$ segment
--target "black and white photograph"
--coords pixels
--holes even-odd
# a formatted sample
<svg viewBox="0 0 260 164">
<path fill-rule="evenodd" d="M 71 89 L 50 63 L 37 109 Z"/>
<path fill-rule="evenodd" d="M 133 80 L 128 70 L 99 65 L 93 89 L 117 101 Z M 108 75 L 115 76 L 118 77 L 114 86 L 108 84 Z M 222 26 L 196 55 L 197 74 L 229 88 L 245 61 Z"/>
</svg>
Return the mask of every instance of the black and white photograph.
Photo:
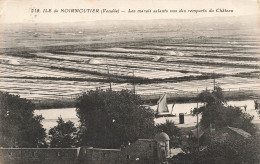
<svg viewBox="0 0 260 164">
<path fill-rule="evenodd" d="M 0 0 L 0 164 L 260 164 L 260 1 L 254 0 L 120 0 Z"/>
</svg>

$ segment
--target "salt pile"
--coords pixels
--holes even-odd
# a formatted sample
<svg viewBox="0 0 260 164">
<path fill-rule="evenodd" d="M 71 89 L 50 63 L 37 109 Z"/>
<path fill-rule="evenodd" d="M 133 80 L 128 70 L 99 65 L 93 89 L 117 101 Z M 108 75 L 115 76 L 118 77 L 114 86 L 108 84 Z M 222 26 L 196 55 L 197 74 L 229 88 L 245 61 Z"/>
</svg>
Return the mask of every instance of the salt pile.
<svg viewBox="0 0 260 164">
<path fill-rule="evenodd" d="M 176 55 L 177 53 L 173 51 L 169 51 L 168 54 L 169 55 Z"/>
<path fill-rule="evenodd" d="M 7 64 L 15 65 L 19 65 L 21 63 L 19 61 L 15 59 L 7 60 L 2 59 L 1 58 L 0 63 Z"/>
<path fill-rule="evenodd" d="M 160 56 L 157 56 L 153 58 L 152 61 L 158 61 L 160 58 Z"/>
<path fill-rule="evenodd" d="M 179 57 L 180 56 L 184 56 L 184 53 L 180 52 L 178 52 Z"/>
<path fill-rule="evenodd" d="M 103 63 L 99 60 L 95 59 L 90 59 L 88 63 L 91 64 L 101 64 Z"/>
</svg>

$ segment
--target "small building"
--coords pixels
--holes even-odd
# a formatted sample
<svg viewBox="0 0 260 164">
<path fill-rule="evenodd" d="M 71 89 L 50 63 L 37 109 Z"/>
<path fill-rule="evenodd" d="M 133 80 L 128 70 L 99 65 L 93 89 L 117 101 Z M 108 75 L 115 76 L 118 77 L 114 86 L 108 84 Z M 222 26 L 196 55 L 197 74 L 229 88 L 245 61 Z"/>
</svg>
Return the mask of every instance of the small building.
<svg viewBox="0 0 260 164">
<path fill-rule="evenodd" d="M 192 130 L 191 130 L 189 138 L 192 139 L 198 139 L 199 137 L 200 143 L 204 144 L 205 143 L 214 141 L 217 142 L 223 142 L 227 140 L 240 140 L 247 139 L 251 137 L 251 134 L 248 133 L 241 129 L 227 126 L 216 130 L 210 125 L 210 127 L 206 129 L 199 128 L 198 130 L 197 128 Z"/>
<path fill-rule="evenodd" d="M 211 137 L 213 141 L 219 142 L 223 142 L 227 140 L 240 140 L 249 139 L 251 137 L 251 133 L 250 135 L 249 133 L 244 131 L 244 130 L 237 128 L 231 127 L 227 126 L 229 127 L 226 127 L 216 131 L 216 132 L 211 135 L 213 137 Z"/>
<path fill-rule="evenodd" d="M 169 143 L 170 139 L 168 135 L 166 133 L 162 132 L 155 135 L 155 140 L 157 143 L 157 155 L 159 159 L 164 161 L 165 159 L 170 157 L 170 152 Z"/>
</svg>

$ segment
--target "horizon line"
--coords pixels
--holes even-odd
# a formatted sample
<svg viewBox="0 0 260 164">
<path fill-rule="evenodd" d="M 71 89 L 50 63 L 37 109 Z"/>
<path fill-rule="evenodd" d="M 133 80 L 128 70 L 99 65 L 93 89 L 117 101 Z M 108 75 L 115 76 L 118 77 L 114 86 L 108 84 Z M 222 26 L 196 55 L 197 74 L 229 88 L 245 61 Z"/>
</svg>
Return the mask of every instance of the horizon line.
<svg viewBox="0 0 260 164">
<path fill-rule="evenodd" d="M 207 16 L 203 17 L 189 18 L 191 17 L 185 18 L 172 18 L 150 19 L 110 19 L 112 20 L 108 19 L 92 20 L 73 21 L 55 22 L 34 22 L 30 21 L 30 22 L 25 21 L 21 22 L 2 22 L 0 23 L 1 25 L 14 24 L 51 24 L 72 23 L 84 23 L 93 22 L 112 21 L 110 22 L 115 21 L 148 21 L 165 20 L 193 20 L 214 18 L 222 18 L 239 17 L 255 17 L 259 19 L 260 19 L 259 15 L 253 14 L 249 14 L 247 15 L 242 15 L 224 16 Z"/>
</svg>

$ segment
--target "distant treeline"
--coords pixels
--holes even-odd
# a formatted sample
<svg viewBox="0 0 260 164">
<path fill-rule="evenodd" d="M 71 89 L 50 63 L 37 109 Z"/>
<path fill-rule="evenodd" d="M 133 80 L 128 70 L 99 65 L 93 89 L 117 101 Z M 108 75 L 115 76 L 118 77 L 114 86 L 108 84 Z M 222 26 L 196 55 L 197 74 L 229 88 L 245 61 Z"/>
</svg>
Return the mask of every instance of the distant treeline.
<svg viewBox="0 0 260 164">
<path fill-rule="evenodd" d="M 42 100 L 33 100 L 31 101 L 35 104 L 35 108 L 38 109 L 48 109 L 67 108 L 71 108 L 75 107 L 75 100 L 73 99 L 46 99 Z"/>
<path fill-rule="evenodd" d="M 226 77 L 224 75 L 206 74 L 195 76 L 191 75 L 191 76 L 178 77 L 164 78 L 155 78 L 151 79 L 139 77 L 135 77 L 129 76 L 120 75 L 112 74 L 109 75 L 107 74 L 95 71 L 87 70 L 81 70 L 72 68 L 56 67 L 52 66 L 48 68 L 56 69 L 64 71 L 77 72 L 89 74 L 94 75 L 98 75 L 102 77 L 98 78 L 88 78 L 68 77 L 42 77 L 22 76 L 24 77 L 8 76 L 6 77 L 4 76 L 0 78 L 6 78 L 27 79 L 31 79 L 50 80 L 54 80 L 59 81 L 57 80 L 68 81 L 91 82 L 103 82 L 110 83 L 108 82 L 115 83 L 128 83 L 132 84 L 133 82 L 136 84 L 151 84 L 163 82 L 170 82 L 174 83 L 186 81 L 201 80 L 214 79 Z M 110 79 L 109 78 L 110 75 Z"/>
</svg>

